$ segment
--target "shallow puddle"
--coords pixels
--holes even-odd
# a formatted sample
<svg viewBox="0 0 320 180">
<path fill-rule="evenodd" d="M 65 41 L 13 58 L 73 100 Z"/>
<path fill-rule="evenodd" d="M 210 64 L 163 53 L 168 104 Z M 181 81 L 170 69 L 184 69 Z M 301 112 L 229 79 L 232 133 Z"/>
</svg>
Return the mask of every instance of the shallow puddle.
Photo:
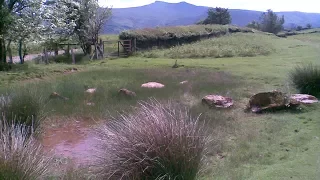
<svg viewBox="0 0 320 180">
<path fill-rule="evenodd" d="M 81 165 L 85 165 L 93 161 L 95 157 L 94 153 L 97 142 L 96 137 L 92 129 L 95 122 L 79 121 L 72 121 L 62 126 L 56 127 L 49 127 L 44 129 L 44 133 L 42 135 L 41 142 L 45 150 L 53 152 L 57 156 L 63 158 L 68 158 L 72 160 L 76 164 Z"/>
</svg>

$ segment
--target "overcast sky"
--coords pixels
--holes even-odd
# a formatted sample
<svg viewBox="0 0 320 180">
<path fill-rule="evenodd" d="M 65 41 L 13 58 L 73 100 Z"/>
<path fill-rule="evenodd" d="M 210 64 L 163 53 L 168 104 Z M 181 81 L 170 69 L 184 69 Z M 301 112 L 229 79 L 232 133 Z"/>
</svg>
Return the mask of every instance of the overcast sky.
<svg viewBox="0 0 320 180">
<path fill-rule="evenodd" d="M 197 5 L 203 6 L 216 7 L 216 6 L 233 9 L 242 9 L 255 10 L 264 11 L 268 9 L 271 9 L 275 11 L 294 11 L 311 12 L 315 12 L 320 13 L 320 0 L 185 0 L 186 2 Z M 135 7 L 152 3 L 156 0 L 99 0 L 101 6 L 113 6 L 113 8 Z M 182 0 L 163 0 L 161 1 L 172 2 L 174 3 L 184 1 Z"/>
</svg>

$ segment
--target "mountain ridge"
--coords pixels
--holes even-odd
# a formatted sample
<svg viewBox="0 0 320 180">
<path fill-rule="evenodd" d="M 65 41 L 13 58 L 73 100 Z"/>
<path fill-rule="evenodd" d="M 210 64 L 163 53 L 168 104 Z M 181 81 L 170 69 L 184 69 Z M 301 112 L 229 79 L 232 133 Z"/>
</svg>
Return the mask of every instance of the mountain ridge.
<svg viewBox="0 0 320 180">
<path fill-rule="evenodd" d="M 104 26 L 102 33 L 105 34 L 117 34 L 124 30 L 147 28 L 152 28 L 160 26 L 168 26 L 191 25 L 207 17 L 207 11 L 210 7 L 194 5 L 186 2 L 171 3 L 160 1 L 154 1 L 156 2 L 146 5 L 137 7 L 125 8 L 114 8 L 112 17 L 110 19 Z M 279 15 L 285 15 L 285 27 L 299 26 L 304 26 L 309 23 L 316 27 L 320 27 L 320 13 L 308 13 L 296 11 L 285 11 L 281 12 L 275 12 Z M 258 20 L 262 12 L 260 11 L 237 9 L 229 9 L 232 19 L 232 24 L 240 26 L 244 26 L 254 20 Z"/>
</svg>

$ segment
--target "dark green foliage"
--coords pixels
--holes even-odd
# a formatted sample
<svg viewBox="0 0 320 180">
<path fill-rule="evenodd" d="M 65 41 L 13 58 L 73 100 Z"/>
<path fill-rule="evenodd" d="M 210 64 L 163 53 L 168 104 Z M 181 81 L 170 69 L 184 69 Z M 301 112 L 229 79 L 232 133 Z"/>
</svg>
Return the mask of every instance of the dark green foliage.
<svg viewBox="0 0 320 180">
<path fill-rule="evenodd" d="M 137 30 L 124 31 L 119 35 L 119 39 L 124 40 L 132 40 L 136 39 L 136 44 L 139 49 L 146 49 L 151 48 L 155 46 L 160 47 L 170 47 L 193 42 L 212 37 L 216 37 L 224 35 L 228 33 L 243 32 L 251 32 L 253 31 L 247 28 L 242 28 L 234 26 L 220 25 L 192 25 L 188 26 L 165 27 L 150 29 L 152 28 Z"/>
<path fill-rule="evenodd" d="M 313 95 L 319 97 L 320 93 L 320 66 L 311 64 L 304 64 L 306 65 L 297 66 L 292 72 L 291 70 L 290 76 L 291 80 L 294 84 L 296 88 L 300 91 L 300 93 Z"/>
<path fill-rule="evenodd" d="M 262 13 L 262 14 L 260 18 L 260 30 L 266 32 L 277 34 L 278 33 L 282 30 L 283 30 L 283 24 L 285 23 L 284 16 L 283 16 L 280 18 L 278 17 L 276 13 L 275 13 L 271 10 L 266 11 L 268 12 Z"/>
<path fill-rule="evenodd" d="M 251 28 L 259 30 L 260 29 L 260 25 L 259 22 L 255 21 L 250 22 L 247 26 L 249 28 Z"/>
<path fill-rule="evenodd" d="M 8 71 L 12 69 L 12 65 L 7 63 L 1 62 L 0 63 L 0 71 Z"/>
<path fill-rule="evenodd" d="M 215 7 L 217 8 L 210 8 L 207 13 L 208 13 L 208 17 L 203 21 L 203 24 L 218 24 L 223 25 L 230 24 L 231 22 L 231 16 L 228 10 L 228 9 L 223 8 L 219 7 Z"/>
<path fill-rule="evenodd" d="M 311 29 L 312 27 L 312 26 L 309 22 L 306 26 L 307 29 Z"/>
<path fill-rule="evenodd" d="M 303 30 L 303 27 L 301 26 L 297 26 L 296 30 L 299 31 Z"/>
</svg>

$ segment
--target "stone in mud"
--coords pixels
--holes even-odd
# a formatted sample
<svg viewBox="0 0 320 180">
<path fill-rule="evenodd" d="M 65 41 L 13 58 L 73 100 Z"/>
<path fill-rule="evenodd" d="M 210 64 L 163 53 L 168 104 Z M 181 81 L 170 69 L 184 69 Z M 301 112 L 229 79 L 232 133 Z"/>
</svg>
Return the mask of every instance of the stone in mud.
<svg viewBox="0 0 320 180">
<path fill-rule="evenodd" d="M 209 95 L 205 96 L 202 100 L 202 103 L 205 104 L 206 104 L 211 107 L 225 108 L 229 108 L 229 107 L 233 106 L 233 102 L 232 98 L 228 97 L 226 97 L 219 95 Z"/>
<path fill-rule="evenodd" d="M 136 93 L 127 89 L 123 88 L 124 89 L 120 89 L 118 92 L 119 95 L 121 95 L 129 97 L 135 97 L 136 95 Z"/>
<path fill-rule="evenodd" d="M 312 104 L 317 103 L 319 102 L 317 98 L 311 95 L 305 94 L 294 94 L 290 96 L 290 100 L 292 101 L 296 101 L 302 104 Z"/>
<path fill-rule="evenodd" d="M 96 88 L 90 88 L 91 89 L 87 89 L 85 92 L 90 94 L 94 94 L 96 92 Z"/>
<path fill-rule="evenodd" d="M 61 96 L 61 95 L 56 92 L 52 92 L 54 93 L 50 93 L 52 94 L 48 97 L 51 99 L 56 99 L 69 100 L 69 98 Z"/>
<path fill-rule="evenodd" d="M 149 83 L 142 84 L 141 87 L 146 88 L 151 88 L 149 89 L 156 88 L 163 88 L 166 86 L 162 84 L 157 82 L 147 82 Z"/>
<path fill-rule="evenodd" d="M 269 111 L 285 109 L 292 108 L 299 106 L 300 103 L 297 101 L 289 98 L 283 93 L 278 91 L 274 91 L 272 92 L 265 92 L 256 94 L 250 98 L 249 103 L 247 106 L 247 110 L 249 110 L 252 112 L 256 113 L 260 113 L 264 111 Z"/>
</svg>

